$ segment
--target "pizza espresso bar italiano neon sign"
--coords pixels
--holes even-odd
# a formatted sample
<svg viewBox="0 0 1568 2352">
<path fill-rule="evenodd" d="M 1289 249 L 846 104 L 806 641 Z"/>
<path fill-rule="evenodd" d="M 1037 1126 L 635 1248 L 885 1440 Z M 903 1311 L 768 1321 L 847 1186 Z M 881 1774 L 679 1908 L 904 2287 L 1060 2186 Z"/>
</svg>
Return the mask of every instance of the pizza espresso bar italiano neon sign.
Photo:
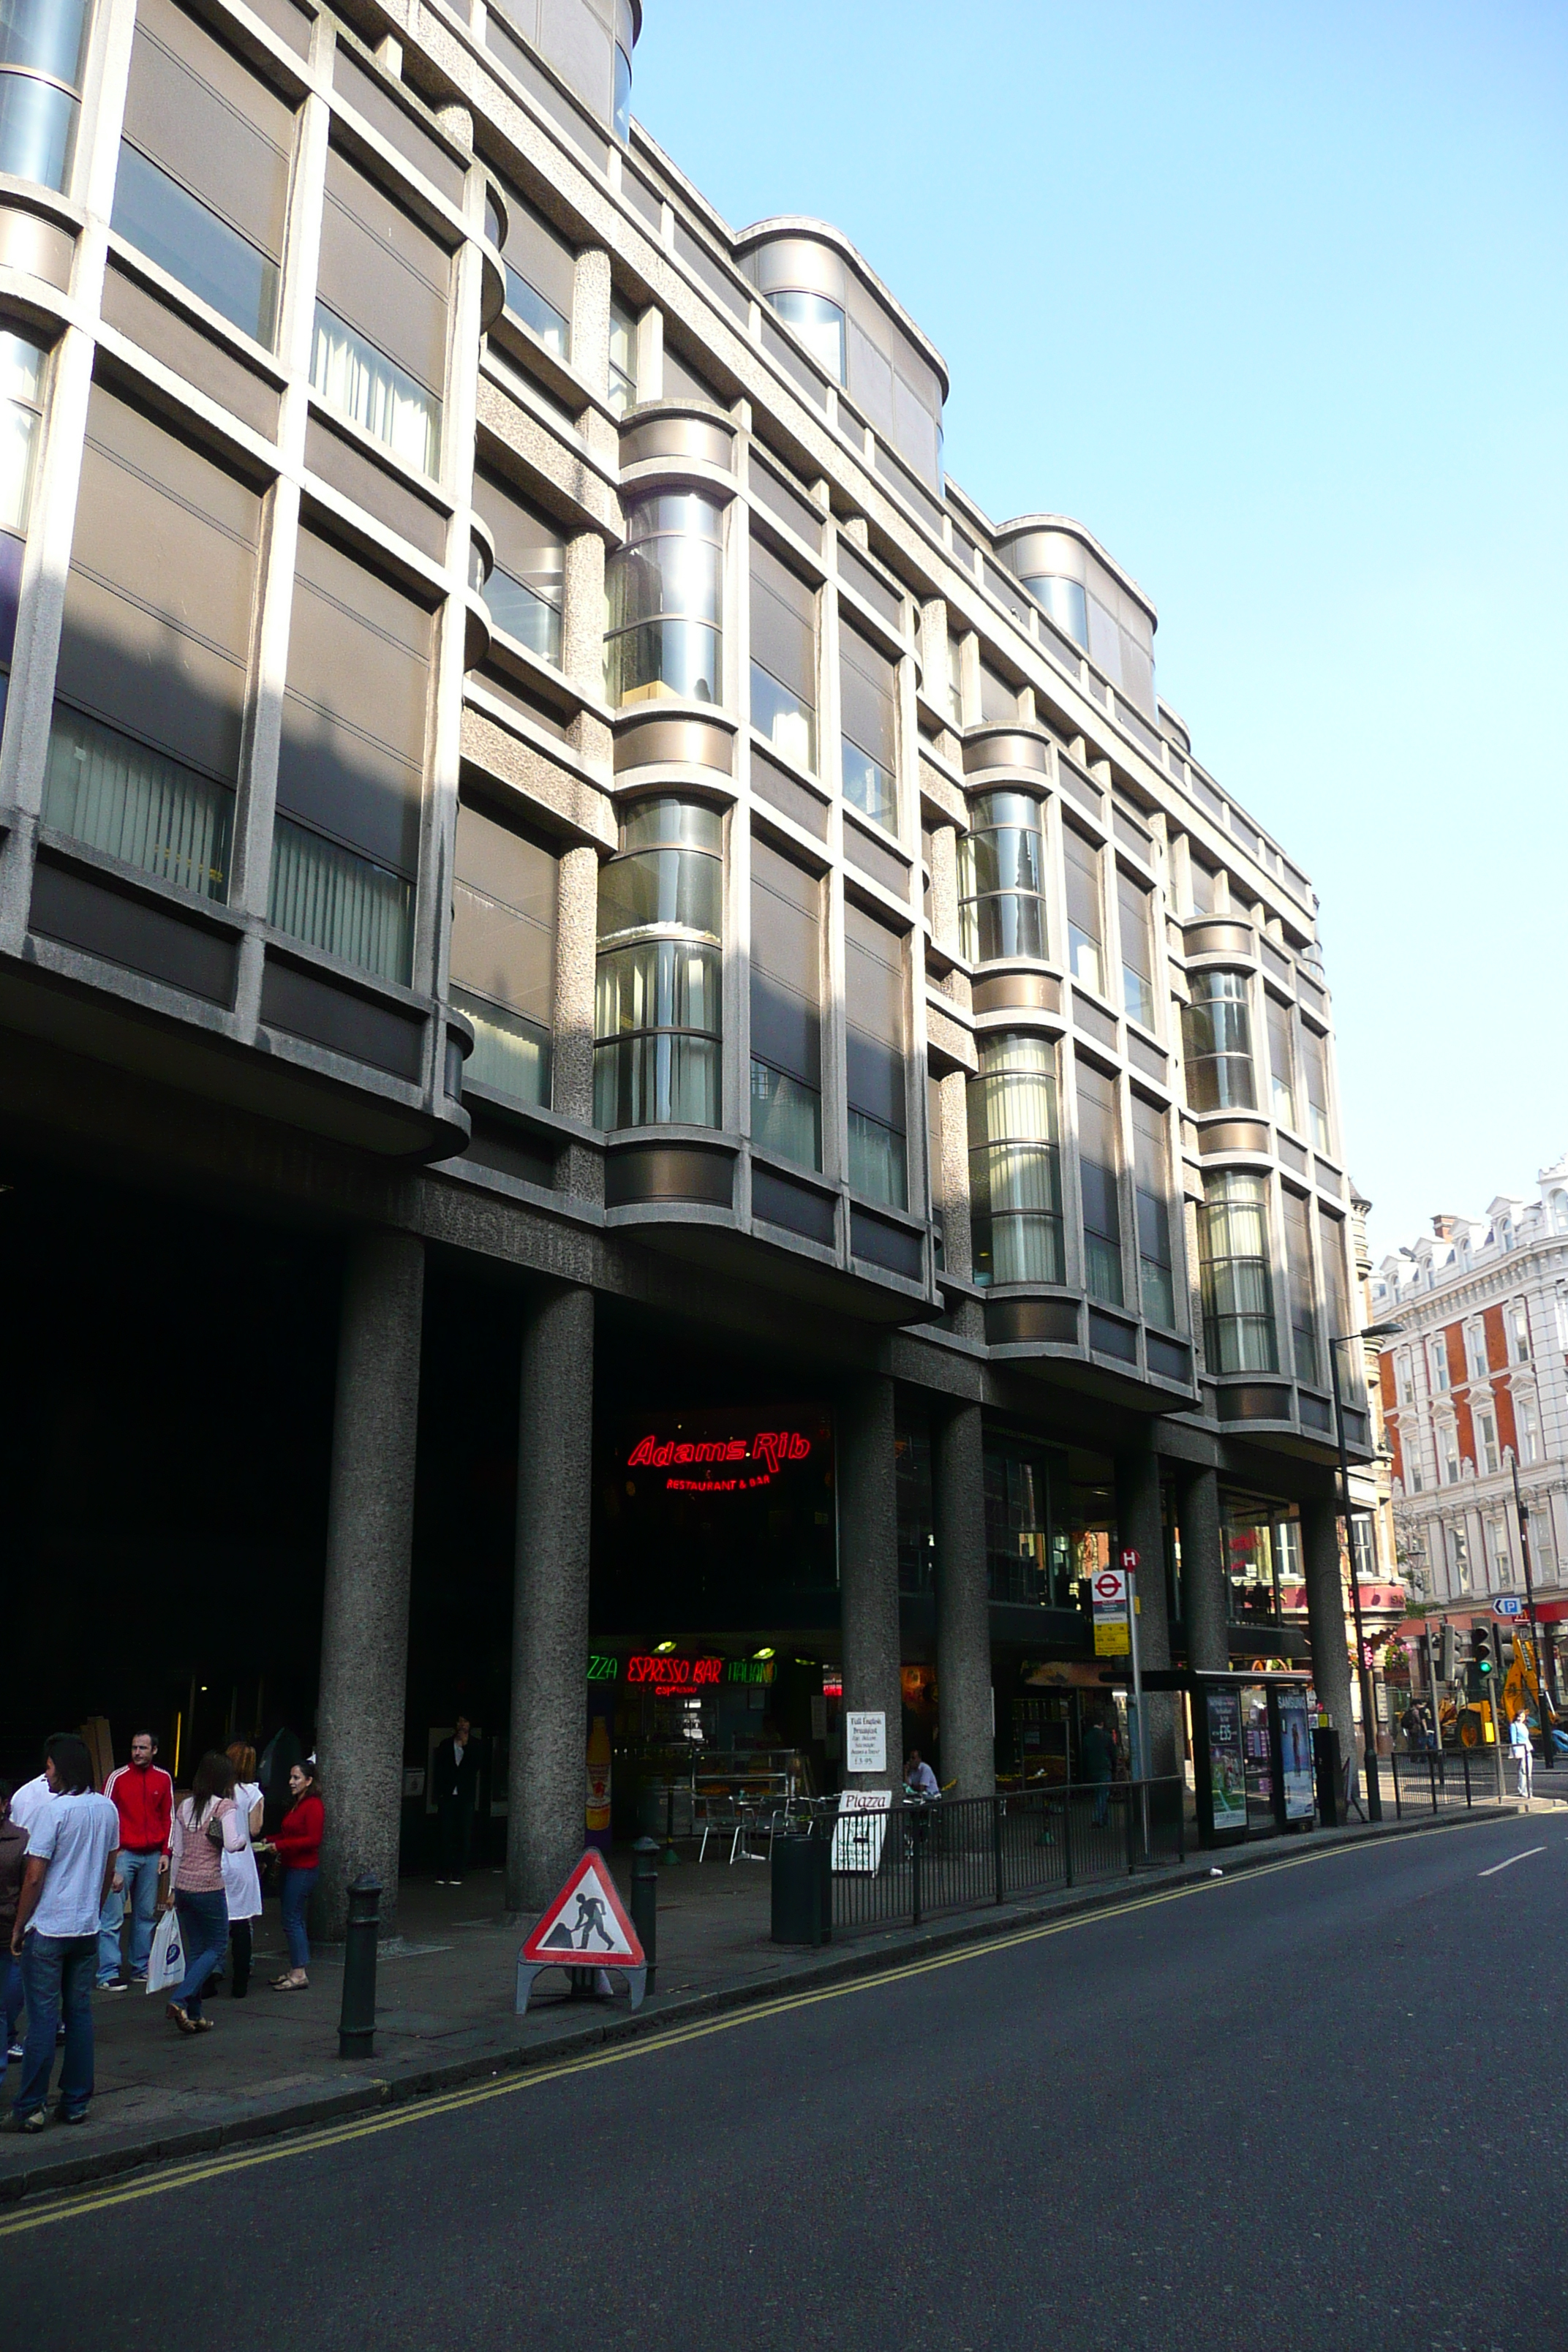
<svg viewBox="0 0 1568 2352">
<path fill-rule="evenodd" d="M 813 1440 L 797 1430 L 779 1430 L 705 1440 L 662 1439 L 650 1433 L 638 1440 L 627 1455 L 626 1469 L 650 1468 L 666 1472 L 665 1491 L 716 1495 L 748 1492 L 771 1484 L 785 1465 L 806 1462 L 813 1451 Z"/>
<path fill-rule="evenodd" d="M 774 1660 L 729 1659 L 715 1655 L 684 1656 L 656 1653 L 632 1654 L 626 1662 L 626 1685 L 649 1686 L 661 1693 L 694 1691 L 712 1688 L 721 1684 L 771 1686 L 774 1677 Z M 592 1654 L 587 1677 L 590 1682 L 616 1682 L 621 1662 L 613 1655 Z"/>
</svg>

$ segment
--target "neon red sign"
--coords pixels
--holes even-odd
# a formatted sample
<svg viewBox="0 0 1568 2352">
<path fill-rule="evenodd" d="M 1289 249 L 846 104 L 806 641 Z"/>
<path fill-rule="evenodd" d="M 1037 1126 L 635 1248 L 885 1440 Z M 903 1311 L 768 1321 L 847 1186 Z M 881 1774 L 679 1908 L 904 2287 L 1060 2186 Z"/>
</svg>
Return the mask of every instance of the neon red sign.
<svg viewBox="0 0 1568 2352">
<path fill-rule="evenodd" d="M 649 1684 L 663 1691 L 714 1686 L 722 1680 L 724 1660 L 716 1656 L 695 1658 L 651 1654 L 632 1655 L 627 1662 L 627 1685 Z"/>
<path fill-rule="evenodd" d="M 749 1441 L 743 1436 L 701 1441 L 660 1440 L 650 1433 L 638 1441 L 628 1456 L 627 1468 L 679 1466 L 742 1463 L 752 1459 L 764 1464 L 769 1473 L 775 1475 L 783 1463 L 806 1461 L 812 1451 L 812 1441 L 797 1431 L 759 1432 Z"/>
</svg>

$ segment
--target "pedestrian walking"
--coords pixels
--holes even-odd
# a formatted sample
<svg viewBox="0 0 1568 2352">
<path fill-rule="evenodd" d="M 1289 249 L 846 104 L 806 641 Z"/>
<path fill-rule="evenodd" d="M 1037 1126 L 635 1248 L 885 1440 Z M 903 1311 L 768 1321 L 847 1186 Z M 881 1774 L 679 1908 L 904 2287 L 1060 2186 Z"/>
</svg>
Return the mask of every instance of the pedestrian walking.
<svg viewBox="0 0 1568 2352">
<path fill-rule="evenodd" d="M 57 2117 L 67 2125 L 84 2123 L 95 2084 L 91 1998 L 97 1965 L 99 1921 L 113 1870 L 120 1819 L 112 1803 L 93 1791 L 90 1757 L 78 1736 L 60 1733 L 47 1743 L 45 1770 L 51 1794 L 48 1803 L 30 1820 L 24 1875 L 9 1941 L 11 1953 L 20 1960 L 27 2021 L 20 2084 L 0 2129 L 31 2133 L 43 2129 L 62 2007 L 66 2030 Z"/>
<path fill-rule="evenodd" d="M 289 1776 L 292 1801 L 275 1832 L 274 1843 L 282 1867 L 281 1908 L 290 1967 L 273 1982 L 275 1990 L 307 1990 L 310 1952 L 305 1910 L 318 1877 L 325 1813 L 317 1768 L 312 1759 L 293 1764 Z"/>
<path fill-rule="evenodd" d="M 102 1792 L 115 1805 L 120 1823 L 120 1841 L 110 1893 L 100 1921 L 98 1979 L 100 1989 L 118 1990 L 132 1983 L 145 1983 L 161 1877 L 167 1867 L 174 1790 L 169 1773 L 156 1763 L 157 1740 L 149 1730 L 133 1733 L 129 1763 L 110 1772 Z M 122 1968 L 121 1948 L 121 1924 L 128 1914 L 131 1920 L 130 1948 Z"/>
<path fill-rule="evenodd" d="M 1533 1753 L 1528 1712 L 1521 1705 L 1520 1712 L 1511 1718 L 1509 1730 L 1509 1741 L 1517 1769 L 1517 1794 L 1522 1799 L 1532 1799 Z"/>
<path fill-rule="evenodd" d="M 231 1970 L 230 1998 L 247 1998 L 252 1961 L 253 1923 L 262 1911 L 262 1892 L 253 1842 L 261 1828 L 264 1797 L 256 1778 L 257 1761 L 255 1748 L 237 1740 L 226 1752 L 237 1776 L 233 1794 L 236 1821 L 243 1832 L 244 1843 L 237 1850 L 224 1849 L 221 1864 L 227 1912 Z"/>
<path fill-rule="evenodd" d="M 244 1836 L 233 1801 L 235 1769 L 226 1757 L 212 1752 L 205 1756 L 194 1777 L 191 1794 L 175 1809 L 172 1824 L 170 1870 L 165 1903 L 176 1908 L 185 1964 L 184 1975 L 166 2006 L 165 2016 L 184 2036 L 210 2031 L 213 2021 L 203 2014 L 203 1992 L 209 1978 L 222 1961 L 228 1939 L 228 1910 L 224 1888 L 223 1854 L 238 1849 Z"/>
<path fill-rule="evenodd" d="M 459 1714 L 451 1738 L 441 1741 L 432 1763 L 433 1791 L 438 1818 L 439 1865 L 436 1884 L 460 1886 L 467 1863 L 479 1774 L 479 1748 L 472 1738 L 470 1719 Z"/>
<path fill-rule="evenodd" d="M 0 1973 L 4 1979 L 5 2041 L 7 2064 L 23 2057 L 23 2048 L 17 2039 L 18 2021 L 23 2011 L 24 1999 L 19 1959 L 11 1953 L 11 1937 L 23 1880 L 28 1840 L 27 1832 L 11 1820 L 9 1799 L 0 1795 Z"/>
</svg>

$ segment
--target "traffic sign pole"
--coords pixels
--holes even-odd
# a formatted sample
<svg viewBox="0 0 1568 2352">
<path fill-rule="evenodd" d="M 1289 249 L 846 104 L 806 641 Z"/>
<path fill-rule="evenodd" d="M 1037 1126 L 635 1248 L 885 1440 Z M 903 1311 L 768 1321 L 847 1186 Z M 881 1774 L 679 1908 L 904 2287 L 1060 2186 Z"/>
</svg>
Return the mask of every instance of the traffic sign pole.
<svg viewBox="0 0 1568 2352">
<path fill-rule="evenodd" d="M 1149 1801 L 1148 1798 L 1149 1756 L 1146 1713 L 1142 1681 L 1137 1600 L 1136 1551 L 1125 1550 L 1121 1556 L 1124 1568 L 1129 1560 L 1135 1564 L 1127 1570 L 1127 1593 L 1129 1615 L 1131 1660 L 1135 1717 L 1138 1730 L 1139 1774 L 1142 1786 L 1142 1808 L 1144 1859 L 1148 1862 L 1150 1847 Z"/>
</svg>

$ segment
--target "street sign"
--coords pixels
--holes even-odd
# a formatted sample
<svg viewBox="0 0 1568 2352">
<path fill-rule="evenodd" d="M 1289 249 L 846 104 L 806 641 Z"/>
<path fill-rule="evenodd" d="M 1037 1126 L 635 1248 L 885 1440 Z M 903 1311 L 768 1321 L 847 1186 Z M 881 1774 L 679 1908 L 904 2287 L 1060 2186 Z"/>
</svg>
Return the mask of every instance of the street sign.
<svg viewBox="0 0 1568 2352">
<path fill-rule="evenodd" d="M 1098 1570 L 1089 1580 L 1094 1629 L 1094 1650 L 1096 1656 L 1128 1656 L 1131 1647 L 1129 1597 L 1130 1575 L 1124 1569 L 1105 1569 Z"/>
<path fill-rule="evenodd" d="M 1137 1549 L 1132 1547 L 1125 1547 L 1120 1551 L 1119 1558 L 1121 1569 L 1129 1573 L 1136 1573 L 1141 1562 L 1141 1556 Z"/>
<path fill-rule="evenodd" d="M 1524 1603 L 1518 1595 L 1504 1594 L 1495 1597 L 1492 1602 L 1492 1612 L 1498 1617 L 1503 1619 L 1514 1619 L 1524 1614 Z"/>
<path fill-rule="evenodd" d="M 559 1967 L 593 1973 L 598 1992 L 611 1992 L 611 1969 L 626 1975 L 634 2010 L 640 2005 L 646 1989 L 647 1959 L 636 1930 L 622 1904 L 605 1856 L 591 1848 L 581 1856 L 558 1895 L 548 1905 L 518 1952 L 515 2011 L 525 2013 L 534 1979 L 543 1968 Z"/>
</svg>

